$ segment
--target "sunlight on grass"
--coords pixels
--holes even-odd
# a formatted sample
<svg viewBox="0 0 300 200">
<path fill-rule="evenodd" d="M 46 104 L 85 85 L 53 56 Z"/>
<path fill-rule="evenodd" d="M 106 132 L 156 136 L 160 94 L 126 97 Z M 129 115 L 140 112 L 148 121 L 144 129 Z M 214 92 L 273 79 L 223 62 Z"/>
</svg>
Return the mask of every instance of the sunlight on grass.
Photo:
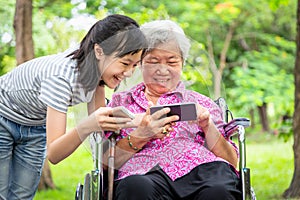
<svg viewBox="0 0 300 200">
<path fill-rule="evenodd" d="M 89 172 L 93 169 L 93 165 L 91 153 L 89 149 L 87 149 L 85 145 L 82 145 L 69 157 L 64 160 L 60 163 L 56 165 L 50 165 L 52 174 L 53 180 L 57 188 L 54 190 L 41 191 L 37 192 L 36 196 L 35 196 L 34 200 L 69 200 L 75 198 L 75 193 L 77 185 L 79 182 L 83 183 L 84 179 L 84 175 Z"/>
<path fill-rule="evenodd" d="M 250 141 L 247 145 L 247 164 L 251 171 L 251 184 L 255 191 L 258 200 L 283 200 L 282 195 L 284 191 L 288 188 L 291 181 L 294 169 L 293 162 L 293 151 L 292 147 L 293 143 L 291 139 L 287 142 L 284 142 L 274 136 L 268 136 L 260 141 Z"/>
</svg>

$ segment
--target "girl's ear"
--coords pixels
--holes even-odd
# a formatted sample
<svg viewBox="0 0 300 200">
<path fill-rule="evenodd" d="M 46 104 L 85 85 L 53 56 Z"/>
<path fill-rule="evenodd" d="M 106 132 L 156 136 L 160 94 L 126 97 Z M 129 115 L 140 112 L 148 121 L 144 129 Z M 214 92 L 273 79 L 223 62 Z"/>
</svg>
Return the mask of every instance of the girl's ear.
<svg viewBox="0 0 300 200">
<path fill-rule="evenodd" d="M 103 49 L 97 44 L 94 45 L 94 50 L 96 58 L 99 60 L 101 60 L 99 59 L 103 56 L 104 52 L 103 54 Z"/>
</svg>

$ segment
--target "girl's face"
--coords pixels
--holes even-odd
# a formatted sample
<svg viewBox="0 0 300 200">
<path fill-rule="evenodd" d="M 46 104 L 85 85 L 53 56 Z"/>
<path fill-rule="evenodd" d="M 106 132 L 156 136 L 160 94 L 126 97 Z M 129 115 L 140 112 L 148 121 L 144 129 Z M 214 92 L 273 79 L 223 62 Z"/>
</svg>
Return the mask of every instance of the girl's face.
<svg viewBox="0 0 300 200">
<path fill-rule="evenodd" d="M 181 55 L 177 46 L 170 43 L 168 43 L 157 47 L 147 54 L 144 58 L 142 62 L 142 68 L 141 66 L 144 81 L 146 85 L 148 90 L 153 94 L 157 96 L 160 96 L 165 93 L 174 90 L 180 81 L 183 63 Z"/>
<path fill-rule="evenodd" d="M 121 58 L 119 57 L 115 57 L 115 55 L 111 55 L 109 56 L 103 55 L 103 57 L 99 59 L 99 66 L 101 74 L 101 78 L 109 88 L 113 89 L 117 87 L 121 82 L 123 80 L 126 78 L 131 76 L 138 63 L 140 62 L 142 51 L 137 52 L 139 53 L 132 54 L 128 54 Z"/>
</svg>

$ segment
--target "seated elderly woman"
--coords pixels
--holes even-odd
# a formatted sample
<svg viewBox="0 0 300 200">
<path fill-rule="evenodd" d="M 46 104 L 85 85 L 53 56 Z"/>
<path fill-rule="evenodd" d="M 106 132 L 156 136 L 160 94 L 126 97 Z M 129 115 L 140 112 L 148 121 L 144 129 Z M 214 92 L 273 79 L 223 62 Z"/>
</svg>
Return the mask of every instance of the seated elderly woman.
<svg viewBox="0 0 300 200">
<path fill-rule="evenodd" d="M 144 113 L 137 115 L 136 124 L 135 128 L 122 129 L 117 137 L 115 161 L 118 175 L 115 181 L 114 199 L 122 200 L 127 199 L 133 200 L 184 199 L 188 200 L 197 199 L 241 199 L 241 192 L 239 188 L 239 179 L 236 169 L 238 158 L 238 151 L 231 138 L 226 138 L 223 127 L 222 113 L 218 106 L 208 97 L 194 91 L 187 90 L 181 80 L 182 69 L 190 47 L 190 43 L 183 31 L 177 24 L 169 20 L 159 20 L 144 24 L 141 28 L 145 35 L 149 46 L 142 61 L 140 67 L 144 81 L 127 91 L 115 93 L 108 106 L 114 107 L 122 105 L 134 113 Z M 165 108 L 151 115 L 149 109 L 153 105 L 161 105 L 185 102 L 194 102 L 197 106 L 197 119 L 193 121 L 179 121 L 176 115 L 165 117 L 171 109 Z"/>
</svg>

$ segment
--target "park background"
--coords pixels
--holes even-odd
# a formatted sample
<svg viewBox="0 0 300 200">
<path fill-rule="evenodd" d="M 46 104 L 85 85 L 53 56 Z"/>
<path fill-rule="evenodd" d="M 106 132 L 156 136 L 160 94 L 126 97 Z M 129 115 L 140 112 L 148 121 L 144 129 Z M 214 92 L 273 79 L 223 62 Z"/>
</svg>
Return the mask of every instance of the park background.
<svg viewBox="0 0 300 200">
<path fill-rule="evenodd" d="M 246 129 L 247 166 L 251 169 L 251 183 L 254 189 L 258 200 L 283 199 L 293 199 L 283 195 L 288 188 L 297 193 L 300 200 L 299 182 L 299 170 L 294 159 L 295 151 L 293 147 L 296 136 L 300 133 L 293 130 L 293 121 L 296 115 L 294 111 L 295 103 L 295 63 L 297 52 L 297 1 L 287 0 L 234 0 L 230 1 L 210 0 L 181 0 L 173 1 L 169 0 L 151 1 L 142 0 L 138 1 L 130 0 L 25 0 L 0 0 L 0 75 L 8 72 L 19 64 L 31 58 L 60 52 L 79 42 L 95 21 L 113 13 L 125 14 L 137 20 L 139 24 L 158 19 L 170 19 L 178 22 L 192 41 L 191 54 L 184 69 L 183 79 L 188 87 L 215 99 L 220 96 L 225 97 L 234 117 L 248 117 L 251 121 L 251 127 Z M 75 153 L 59 164 L 50 166 L 54 189 L 47 185 L 37 192 L 35 200 L 46 199 L 74 199 L 77 184 L 84 181 L 84 175 L 93 169 L 93 164 L 89 145 L 85 142 Z M 68 123 L 70 127 L 77 123 L 87 113 L 82 113 L 85 106 L 80 106 L 69 111 L 68 116 Z M 23 6 L 30 6 L 33 15 L 20 14 Z M 25 37 L 20 37 L 20 25 L 26 30 Z"/>
</svg>

